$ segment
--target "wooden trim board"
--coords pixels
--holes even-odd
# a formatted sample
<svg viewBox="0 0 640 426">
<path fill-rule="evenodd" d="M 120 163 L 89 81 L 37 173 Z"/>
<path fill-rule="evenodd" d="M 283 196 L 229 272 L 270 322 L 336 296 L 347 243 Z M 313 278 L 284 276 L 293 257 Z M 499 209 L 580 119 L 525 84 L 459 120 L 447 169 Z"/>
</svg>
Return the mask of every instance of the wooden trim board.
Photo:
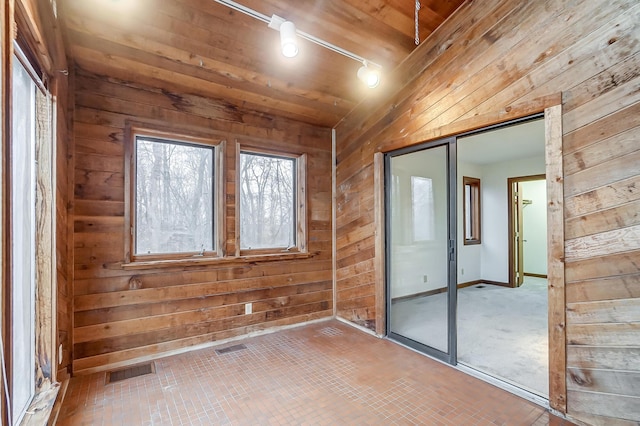
<svg viewBox="0 0 640 426">
<path fill-rule="evenodd" d="M 566 357 L 565 280 L 564 249 L 564 196 L 563 173 L 562 136 L 562 109 L 561 104 L 545 109 L 545 145 L 547 184 L 547 198 L 548 202 L 547 213 L 548 279 L 549 345 L 549 403 L 551 408 L 562 413 L 567 413 Z"/>
</svg>

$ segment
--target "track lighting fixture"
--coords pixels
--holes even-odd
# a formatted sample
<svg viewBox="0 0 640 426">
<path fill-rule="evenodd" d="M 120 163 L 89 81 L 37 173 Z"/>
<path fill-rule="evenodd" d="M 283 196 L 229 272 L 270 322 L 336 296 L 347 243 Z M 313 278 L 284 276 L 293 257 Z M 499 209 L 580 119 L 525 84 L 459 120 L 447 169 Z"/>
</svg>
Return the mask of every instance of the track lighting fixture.
<svg viewBox="0 0 640 426">
<path fill-rule="evenodd" d="M 281 24 L 279 29 L 280 33 L 281 45 L 282 54 L 286 57 L 290 58 L 295 57 L 298 53 L 298 47 L 296 41 L 296 29 L 294 24 L 290 21 L 286 21 Z"/>
<path fill-rule="evenodd" d="M 357 72 L 357 77 L 362 81 L 370 88 L 374 88 L 378 86 L 381 80 L 380 71 L 382 67 L 378 64 L 309 34 L 296 29 L 294 23 L 274 14 L 271 18 L 265 15 L 231 0 L 213 0 L 218 3 L 245 14 L 268 24 L 269 27 L 280 32 L 280 41 L 282 54 L 286 57 L 291 58 L 296 56 L 299 52 L 296 40 L 298 36 L 309 41 L 361 63 L 362 65 Z"/>
<path fill-rule="evenodd" d="M 374 88 L 378 86 L 380 82 L 380 75 L 378 71 L 368 67 L 367 61 L 363 61 L 363 65 L 358 69 L 357 73 L 357 77 L 369 88 Z"/>
</svg>

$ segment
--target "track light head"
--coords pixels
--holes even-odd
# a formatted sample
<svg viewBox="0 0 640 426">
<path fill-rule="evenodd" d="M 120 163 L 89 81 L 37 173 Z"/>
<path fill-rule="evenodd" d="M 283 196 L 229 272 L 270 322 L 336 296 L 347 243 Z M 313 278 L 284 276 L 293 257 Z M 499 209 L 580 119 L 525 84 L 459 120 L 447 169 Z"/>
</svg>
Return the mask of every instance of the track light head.
<svg viewBox="0 0 640 426">
<path fill-rule="evenodd" d="M 378 86 L 380 82 L 380 75 L 378 71 L 374 69 L 369 68 L 366 62 L 364 62 L 362 67 L 358 68 L 357 76 L 363 83 L 367 85 L 368 88 L 374 88 Z"/>
<path fill-rule="evenodd" d="M 280 26 L 281 51 L 284 56 L 290 58 L 295 57 L 298 53 L 298 48 L 296 40 L 296 29 L 294 23 L 290 21 L 284 21 Z"/>
</svg>

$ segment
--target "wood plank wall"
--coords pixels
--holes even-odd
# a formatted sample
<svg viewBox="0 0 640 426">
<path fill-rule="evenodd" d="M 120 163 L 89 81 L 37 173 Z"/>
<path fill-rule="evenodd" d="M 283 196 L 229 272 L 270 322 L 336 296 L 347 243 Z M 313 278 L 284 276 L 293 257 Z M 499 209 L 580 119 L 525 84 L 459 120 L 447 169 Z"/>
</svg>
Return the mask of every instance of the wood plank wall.
<svg viewBox="0 0 640 426">
<path fill-rule="evenodd" d="M 287 119 L 258 114 L 225 104 L 223 100 L 203 98 L 192 94 L 183 94 L 89 73 L 79 69 L 75 77 L 74 219 L 74 373 L 91 372 L 185 348 L 276 326 L 285 325 L 331 316 L 333 312 L 332 292 L 331 153 L 330 129 L 315 127 Z M 125 123 L 126 119 L 209 133 L 214 137 L 226 140 L 226 253 L 235 253 L 235 138 L 260 148 L 307 152 L 307 189 L 308 250 L 315 255 L 308 258 L 257 263 L 244 263 L 163 269 L 123 270 L 120 266 L 124 259 L 124 147 Z M 245 302 L 253 302 L 253 314 L 244 315 Z M 136 277 L 140 282 L 130 288 L 131 277 Z"/>
<path fill-rule="evenodd" d="M 383 152 L 498 122 L 548 107 L 551 99 L 562 92 L 564 168 L 567 323 L 567 413 L 592 424 L 640 421 L 640 301 L 639 297 L 640 231 L 639 201 L 640 160 L 639 127 L 640 107 L 640 5 L 636 0 L 590 1 L 543 1 L 491 0 L 467 3 L 411 55 L 388 79 L 386 99 L 362 103 L 337 126 L 337 315 L 375 330 L 376 312 L 374 275 L 374 152 Z"/>
</svg>

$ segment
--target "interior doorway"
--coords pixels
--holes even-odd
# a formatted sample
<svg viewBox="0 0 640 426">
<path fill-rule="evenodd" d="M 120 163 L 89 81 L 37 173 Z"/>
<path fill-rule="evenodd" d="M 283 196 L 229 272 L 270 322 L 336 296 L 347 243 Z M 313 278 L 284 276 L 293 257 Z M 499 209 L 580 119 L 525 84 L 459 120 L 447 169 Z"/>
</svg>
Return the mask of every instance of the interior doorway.
<svg viewBox="0 0 640 426">
<path fill-rule="evenodd" d="M 508 191 L 508 216 L 509 240 L 509 287 L 520 287 L 524 282 L 526 275 L 541 278 L 547 278 L 546 263 L 547 253 L 546 228 L 546 181 L 544 173 L 539 175 L 515 177 L 507 179 Z"/>
</svg>

